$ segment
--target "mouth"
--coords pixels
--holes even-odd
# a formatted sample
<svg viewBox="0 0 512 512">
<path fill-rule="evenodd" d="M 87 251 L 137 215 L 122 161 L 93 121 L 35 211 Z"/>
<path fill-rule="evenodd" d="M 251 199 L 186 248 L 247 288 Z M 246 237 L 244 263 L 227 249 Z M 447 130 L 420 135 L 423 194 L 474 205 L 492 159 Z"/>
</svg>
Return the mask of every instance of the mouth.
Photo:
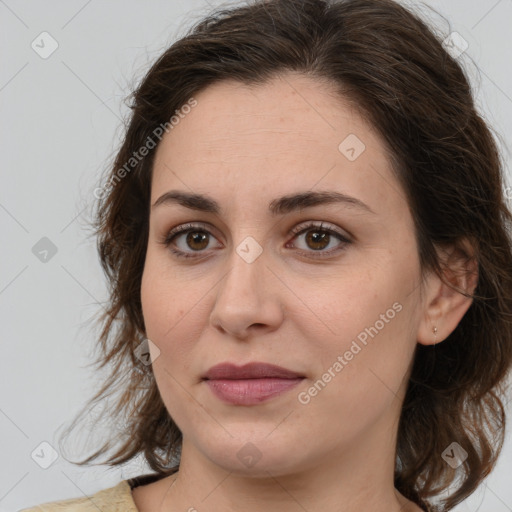
<svg viewBox="0 0 512 512">
<path fill-rule="evenodd" d="M 250 363 L 240 367 L 230 363 L 222 363 L 211 368 L 202 376 L 203 380 L 216 397 L 224 402 L 236 405 L 256 405 L 282 394 L 299 384 L 306 376 L 285 368 L 265 363 Z"/>
</svg>

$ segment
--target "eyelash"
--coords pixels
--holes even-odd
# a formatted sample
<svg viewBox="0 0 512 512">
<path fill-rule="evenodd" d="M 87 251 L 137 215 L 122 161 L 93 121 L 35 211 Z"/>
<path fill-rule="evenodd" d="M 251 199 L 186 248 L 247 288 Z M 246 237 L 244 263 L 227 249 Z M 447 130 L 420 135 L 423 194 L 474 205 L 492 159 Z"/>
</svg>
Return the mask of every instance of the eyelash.
<svg viewBox="0 0 512 512">
<path fill-rule="evenodd" d="M 340 241 L 342 246 L 328 251 L 320 251 L 316 254 L 323 254 L 321 255 L 311 255 L 316 251 L 300 251 L 302 255 L 307 253 L 308 257 L 319 258 L 325 258 L 334 253 L 345 250 L 347 245 L 353 242 L 341 233 L 333 229 L 325 228 L 323 223 L 317 224 L 311 223 L 303 223 L 291 230 L 287 235 L 294 235 L 294 238 L 315 228 L 318 232 L 325 233 L 335 236 Z M 171 230 L 160 242 L 179 258 L 196 258 L 201 257 L 175 249 L 171 246 L 171 242 L 179 235 L 194 231 L 212 234 L 203 225 L 190 223 L 181 225 Z"/>
</svg>

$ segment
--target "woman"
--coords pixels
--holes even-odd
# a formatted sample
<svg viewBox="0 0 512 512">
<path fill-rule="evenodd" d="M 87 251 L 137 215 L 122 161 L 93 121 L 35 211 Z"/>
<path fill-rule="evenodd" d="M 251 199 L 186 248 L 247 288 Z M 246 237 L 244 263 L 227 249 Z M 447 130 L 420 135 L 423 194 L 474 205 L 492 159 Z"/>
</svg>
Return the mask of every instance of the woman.
<svg viewBox="0 0 512 512">
<path fill-rule="evenodd" d="M 448 511 L 472 493 L 493 468 L 502 446 L 505 418 L 501 397 L 512 359 L 512 269 L 511 214 L 505 202 L 502 165 L 492 134 L 474 107 L 470 86 L 459 64 L 420 19 L 392 0 L 305 1 L 261 0 L 248 6 L 223 11 L 206 19 L 159 57 L 133 96 L 132 118 L 106 185 L 94 191 L 100 202 L 96 222 L 101 260 L 112 288 L 110 307 L 103 321 L 101 366 L 111 363 L 115 371 L 92 401 L 103 401 L 114 389 L 123 392 L 111 413 L 125 424 L 115 452 L 105 462 L 118 467 L 141 453 L 155 473 L 125 480 L 90 497 L 45 504 L 45 510 L 86 510 L 93 505 L 103 511 L 197 510 L 393 512 Z M 81 464 L 107 453 L 109 442 Z"/>
</svg>

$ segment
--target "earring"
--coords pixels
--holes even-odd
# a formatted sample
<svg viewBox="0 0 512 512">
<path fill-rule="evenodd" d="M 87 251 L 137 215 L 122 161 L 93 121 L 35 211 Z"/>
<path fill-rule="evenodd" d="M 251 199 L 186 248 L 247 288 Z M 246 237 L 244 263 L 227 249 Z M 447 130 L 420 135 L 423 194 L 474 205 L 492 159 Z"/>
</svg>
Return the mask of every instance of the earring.
<svg viewBox="0 0 512 512">
<path fill-rule="evenodd" d="M 437 342 L 437 330 L 438 332 L 437 326 L 435 326 L 433 327 L 434 339 L 434 344 L 438 343 Z"/>
</svg>

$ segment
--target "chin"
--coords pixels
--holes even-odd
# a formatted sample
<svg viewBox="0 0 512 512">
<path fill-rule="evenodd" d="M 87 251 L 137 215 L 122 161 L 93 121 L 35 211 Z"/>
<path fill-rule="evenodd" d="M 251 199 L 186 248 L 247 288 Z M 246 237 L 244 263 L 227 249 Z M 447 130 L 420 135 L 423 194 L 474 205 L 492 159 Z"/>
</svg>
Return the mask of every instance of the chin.
<svg viewBox="0 0 512 512">
<path fill-rule="evenodd" d="M 309 456 L 304 451 L 304 443 L 296 442 L 288 432 L 277 436 L 275 432 L 268 436 L 272 429 L 262 428 L 261 431 L 239 432 L 236 437 L 232 437 L 222 429 L 221 437 L 211 442 L 215 436 L 209 437 L 202 446 L 196 446 L 211 462 L 227 471 L 241 476 L 264 477 L 286 475 L 297 471 L 306 466 L 305 461 Z M 233 430 L 228 427 L 226 428 L 235 436 Z M 300 450 L 296 449 L 300 445 Z"/>
</svg>

